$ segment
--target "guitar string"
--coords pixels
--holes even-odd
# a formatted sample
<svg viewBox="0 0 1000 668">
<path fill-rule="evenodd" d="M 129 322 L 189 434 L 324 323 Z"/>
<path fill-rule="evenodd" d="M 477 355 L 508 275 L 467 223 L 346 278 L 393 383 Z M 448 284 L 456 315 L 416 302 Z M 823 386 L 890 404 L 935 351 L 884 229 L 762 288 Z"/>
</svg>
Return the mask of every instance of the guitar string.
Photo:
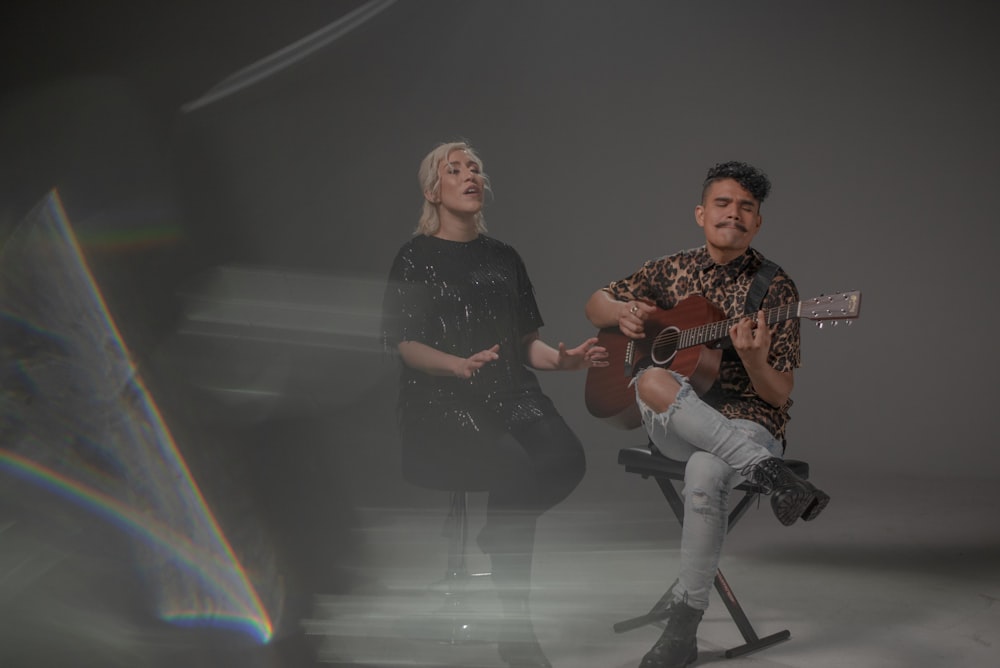
<svg viewBox="0 0 1000 668">
<path fill-rule="evenodd" d="M 704 324 L 682 331 L 666 328 L 655 337 L 653 344 L 654 349 L 660 347 L 664 344 L 668 344 L 677 349 L 685 348 L 704 343 L 721 339 L 725 337 L 733 326 L 742 320 L 743 316 Z M 769 325 L 789 319 L 795 314 L 802 302 L 792 305 L 781 305 L 765 311 L 765 323 Z"/>
<path fill-rule="evenodd" d="M 717 340 L 724 338 L 728 333 L 729 329 L 740 321 L 744 316 L 737 317 L 705 324 L 681 331 L 669 327 L 662 330 L 654 339 L 651 347 L 655 349 L 667 344 L 671 346 L 674 351 Z M 796 317 L 801 317 L 801 308 L 808 304 L 819 304 L 819 298 L 806 301 L 801 301 L 794 304 L 780 305 L 765 311 L 765 323 L 769 325 Z M 841 317 L 847 318 L 851 317 L 842 306 L 842 312 Z"/>
</svg>

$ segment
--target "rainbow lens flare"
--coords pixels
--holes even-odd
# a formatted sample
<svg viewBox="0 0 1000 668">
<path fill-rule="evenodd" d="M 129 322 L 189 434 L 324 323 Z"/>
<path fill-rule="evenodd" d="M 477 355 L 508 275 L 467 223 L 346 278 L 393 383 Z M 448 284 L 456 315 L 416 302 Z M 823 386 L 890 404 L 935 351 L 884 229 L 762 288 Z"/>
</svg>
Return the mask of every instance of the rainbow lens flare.
<svg viewBox="0 0 1000 668">
<path fill-rule="evenodd" d="M 160 618 L 172 623 L 208 625 L 237 630 L 264 644 L 272 638 L 273 625 L 252 580 L 231 547 L 192 476 L 147 387 L 143 383 L 80 250 L 57 192 L 53 191 L 18 225 L 0 251 L 0 448 L 0 475 L 13 475 L 60 496 L 119 527 L 134 536 L 139 569 L 148 576 Z"/>
</svg>

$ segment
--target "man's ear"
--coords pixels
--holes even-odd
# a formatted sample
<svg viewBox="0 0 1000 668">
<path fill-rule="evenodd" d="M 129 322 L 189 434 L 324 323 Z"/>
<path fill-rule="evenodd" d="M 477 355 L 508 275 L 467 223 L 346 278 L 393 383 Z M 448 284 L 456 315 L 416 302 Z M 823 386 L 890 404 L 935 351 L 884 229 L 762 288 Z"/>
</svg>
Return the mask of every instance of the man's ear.
<svg viewBox="0 0 1000 668">
<path fill-rule="evenodd" d="M 704 207 L 701 205 L 697 205 L 695 208 L 695 216 L 698 226 L 704 228 Z"/>
</svg>

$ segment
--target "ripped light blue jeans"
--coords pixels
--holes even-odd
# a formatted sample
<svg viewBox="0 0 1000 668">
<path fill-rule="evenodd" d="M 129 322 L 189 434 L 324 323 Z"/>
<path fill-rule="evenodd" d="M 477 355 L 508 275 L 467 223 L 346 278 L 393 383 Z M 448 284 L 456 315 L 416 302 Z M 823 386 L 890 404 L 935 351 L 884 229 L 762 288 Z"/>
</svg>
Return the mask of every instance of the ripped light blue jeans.
<svg viewBox="0 0 1000 668">
<path fill-rule="evenodd" d="M 656 450 L 668 458 L 687 462 L 683 489 L 684 515 L 681 540 L 680 569 L 678 581 L 673 588 L 673 597 L 697 609 L 706 610 L 728 527 L 729 496 L 731 489 L 743 481 L 742 471 L 767 458 L 782 456 L 782 445 L 766 428 L 752 421 L 726 418 L 699 398 L 685 377 L 670 371 L 681 385 L 674 403 L 664 413 L 657 413 L 636 396 L 644 426 Z"/>
</svg>

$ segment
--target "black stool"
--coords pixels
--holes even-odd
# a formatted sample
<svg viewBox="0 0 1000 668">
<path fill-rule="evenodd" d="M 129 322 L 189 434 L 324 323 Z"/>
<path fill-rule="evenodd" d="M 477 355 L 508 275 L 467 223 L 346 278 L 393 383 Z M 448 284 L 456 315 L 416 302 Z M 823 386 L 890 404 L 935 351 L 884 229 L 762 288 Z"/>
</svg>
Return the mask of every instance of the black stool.
<svg viewBox="0 0 1000 668">
<path fill-rule="evenodd" d="M 684 510 L 683 501 L 675 483 L 684 479 L 686 463 L 670 459 L 652 451 L 646 446 L 620 449 L 618 461 L 628 473 L 636 473 L 645 478 L 653 477 L 670 505 L 678 521 L 683 524 Z M 720 569 L 716 573 L 714 584 L 717 591 L 742 635 L 745 643 L 725 651 L 726 658 L 731 658 L 769 647 L 790 638 L 790 631 L 784 630 L 761 638 L 757 634 L 738 601 L 731 587 Z M 665 609 L 671 597 L 672 586 L 652 608 L 648 613 L 616 623 L 613 628 L 617 634 L 663 620 L 666 616 Z M 744 494 L 730 510 L 728 528 L 730 531 L 763 490 L 747 481 L 735 487 Z M 807 479 L 809 475 L 809 466 L 806 462 L 786 459 L 785 463 L 799 477 Z"/>
</svg>

